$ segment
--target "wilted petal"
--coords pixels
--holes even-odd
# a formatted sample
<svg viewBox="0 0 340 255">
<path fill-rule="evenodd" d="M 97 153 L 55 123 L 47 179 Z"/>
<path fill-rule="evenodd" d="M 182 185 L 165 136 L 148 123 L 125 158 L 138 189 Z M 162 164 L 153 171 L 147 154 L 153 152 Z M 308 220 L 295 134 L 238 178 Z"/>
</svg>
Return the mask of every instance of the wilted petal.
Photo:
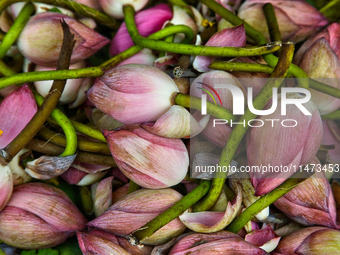
<svg viewBox="0 0 340 255">
<path fill-rule="evenodd" d="M 183 224 L 187 226 L 190 229 L 196 232 L 207 233 L 215 232 L 223 229 L 233 221 L 240 209 L 242 204 L 242 192 L 241 187 L 237 184 L 237 193 L 236 200 L 232 203 L 229 202 L 225 212 L 204 212 L 190 213 L 187 211 L 180 216 L 179 217 Z"/>
<path fill-rule="evenodd" d="M 93 184 L 91 187 L 91 191 L 93 198 L 94 206 L 94 210 L 95 214 L 97 217 L 106 211 L 112 203 L 112 181 L 114 177 L 110 177 L 106 178 L 101 181 L 97 185 Z"/>
<path fill-rule="evenodd" d="M 93 174 L 99 172 L 110 169 L 112 167 L 108 166 L 95 165 L 93 164 L 81 162 L 75 161 L 72 163 L 72 167 L 73 167 L 81 171 L 83 171 L 87 173 Z"/>
<path fill-rule="evenodd" d="M 116 202 L 124 197 L 128 194 L 128 191 L 129 183 L 128 183 L 123 186 L 119 188 L 112 193 L 112 204 L 116 203 Z"/>
<path fill-rule="evenodd" d="M 249 242 L 261 248 L 267 252 L 271 252 L 272 251 L 276 248 L 281 238 L 277 236 L 273 230 L 268 224 L 264 229 L 258 230 L 256 230 L 250 233 L 245 236 L 245 241 Z"/>
<path fill-rule="evenodd" d="M 210 38 L 205 45 L 206 46 L 230 47 L 241 47 L 245 46 L 246 41 L 246 37 L 243 23 L 242 25 L 236 27 L 224 29 L 216 33 L 211 37 Z M 209 68 L 208 67 L 213 59 L 212 57 L 204 56 L 197 56 L 193 62 L 193 66 L 197 71 L 202 72 L 206 72 L 212 70 Z"/>
<path fill-rule="evenodd" d="M 6 205 L 10 198 L 12 194 L 13 188 L 13 177 L 12 172 L 9 166 L 1 166 L 0 164 L 0 212 Z"/>
<path fill-rule="evenodd" d="M 24 128 L 35 114 L 37 111 L 37 105 L 34 98 L 32 93 L 27 84 L 22 86 L 10 94 L 1 102 L 0 107 L 0 130 L 3 132 L 0 136 L 0 149 L 5 148 Z"/>
<path fill-rule="evenodd" d="M 37 159 L 33 161 L 28 162 L 26 165 L 25 171 L 32 177 L 38 179 L 44 180 L 51 179 L 60 175 L 64 173 L 70 167 L 76 156 L 77 155 L 70 155 L 72 156 L 58 157 L 46 156 L 42 156 Z"/>
</svg>

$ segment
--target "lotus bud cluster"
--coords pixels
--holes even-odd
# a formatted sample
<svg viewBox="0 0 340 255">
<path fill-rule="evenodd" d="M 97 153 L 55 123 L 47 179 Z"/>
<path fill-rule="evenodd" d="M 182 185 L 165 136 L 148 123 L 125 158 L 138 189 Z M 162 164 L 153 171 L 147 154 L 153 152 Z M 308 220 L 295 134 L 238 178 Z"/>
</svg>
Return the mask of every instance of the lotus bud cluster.
<svg viewBox="0 0 340 255">
<path fill-rule="evenodd" d="M 109 43 L 109 40 L 83 24 L 70 17 L 63 14 L 51 12 L 46 12 L 35 15 L 31 18 L 21 33 L 18 39 L 18 46 L 21 53 L 33 63 L 44 66 L 56 66 L 63 39 L 63 33 L 60 21 L 62 18 L 67 23 L 71 31 L 75 36 L 76 43 L 71 56 L 71 63 L 75 63 L 88 58 L 104 46 Z M 44 38 L 40 36 L 44 34 Z"/>
<path fill-rule="evenodd" d="M 70 236 L 76 231 L 79 231 L 85 228 L 87 220 L 70 200 L 65 193 L 58 189 L 49 185 L 40 183 L 29 183 L 15 187 L 11 198 L 7 205 L 0 213 L 0 239 L 9 245 L 24 249 L 40 249 L 54 246 L 64 242 Z"/>
<path fill-rule="evenodd" d="M 172 189 L 149 190 L 145 189 L 141 189 L 126 196 L 114 204 L 102 215 L 87 224 L 89 227 L 107 231 L 108 232 L 119 235 L 129 235 L 149 221 L 170 207 L 182 198 L 182 197 L 179 193 Z M 144 240 L 143 241 L 144 244 L 148 244 L 155 245 L 162 244 L 168 241 L 172 238 L 182 233 L 186 228 L 178 218 L 177 218 L 158 230 L 152 235 Z"/>
</svg>

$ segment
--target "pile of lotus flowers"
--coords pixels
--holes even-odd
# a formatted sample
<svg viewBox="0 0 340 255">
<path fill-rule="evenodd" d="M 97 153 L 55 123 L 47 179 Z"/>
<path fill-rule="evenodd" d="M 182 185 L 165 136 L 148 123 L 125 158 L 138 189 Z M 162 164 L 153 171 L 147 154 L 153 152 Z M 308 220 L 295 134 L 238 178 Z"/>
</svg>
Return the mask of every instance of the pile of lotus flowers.
<svg viewBox="0 0 340 255">
<path fill-rule="evenodd" d="M 141 0 L 0 0 L 0 255 L 47 255 L 111 255 L 250 254 L 290 255 L 340 254 L 340 0 L 181 0 L 155 1 Z"/>
</svg>

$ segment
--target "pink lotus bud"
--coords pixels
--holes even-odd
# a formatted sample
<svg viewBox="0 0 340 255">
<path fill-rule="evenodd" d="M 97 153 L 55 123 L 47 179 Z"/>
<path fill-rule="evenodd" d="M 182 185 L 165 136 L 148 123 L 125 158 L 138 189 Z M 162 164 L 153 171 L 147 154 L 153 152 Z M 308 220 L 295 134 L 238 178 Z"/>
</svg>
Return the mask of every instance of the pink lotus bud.
<svg viewBox="0 0 340 255">
<path fill-rule="evenodd" d="M 340 76 L 340 35 L 339 37 L 340 29 L 340 23 L 333 23 L 325 29 L 314 36 L 309 38 L 301 47 L 298 51 L 294 59 L 294 63 L 298 64 L 308 75 L 308 76 L 338 89 L 340 88 L 340 84 L 339 80 Z M 312 99 L 318 108 L 321 115 L 327 114 L 339 108 L 340 106 L 340 99 L 334 97 L 311 89 Z"/>
<path fill-rule="evenodd" d="M 211 37 L 210 38 L 205 45 L 208 46 L 231 47 L 241 47 L 245 46 L 246 40 L 246 36 L 244 28 L 244 27 L 243 23 L 242 25 L 236 27 L 224 29 L 216 33 Z M 212 70 L 208 67 L 213 59 L 212 57 L 202 56 L 196 56 L 196 57 L 193 63 L 193 67 L 198 71 L 201 72 L 206 72 Z"/>
<path fill-rule="evenodd" d="M 117 19 L 122 19 L 124 18 L 123 7 L 125 5 L 132 5 L 134 8 L 136 12 L 137 12 L 144 8 L 144 7 L 148 2 L 148 0 L 99 0 L 100 5 L 104 11 L 104 12 Z"/>
<path fill-rule="evenodd" d="M 131 253 L 130 253 L 116 243 L 118 243 L 118 241 L 115 237 L 115 242 L 110 240 L 103 237 L 98 236 L 91 233 L 77 232 L 77 236 L 80 248 L 84 255 L 85 254 L 98 254 L 102 255 L 106 254 L 111 255 L 131 255 Z"/>
<path fill-rule="evenodd" d="M 143 128 L 156 135 L 169 138 L 180 138 L 193 137 L 200 133 L 204 129 L 208 123 L 210 115 L 203 116 L 201 120 L 197 121 L 194 116 L 191 115 L 184 107 L 176 105 L 172 105 L 170 109 L 157 120 L 156 123 L 147 123 L 142 125 Z"/>
<path fill-rule="evenodd" d="M 306 226 L 317 225 L 335 228 L 340 227 L 337 223 L 336 218 L 336 206 L 331 187 L 323 171 L 316 173 L 305 181 L 300 184 L 285 195 L 274 202 L 274 205 L 290 218 L 299 223 Z M 311 164 L 315 164 L 316 171 L 320 171 L 316 168 L 322 168 L 320 162 L 316 159 L 311 162 Z"/>
<path fill-rule="evenodd" d="M 86 101 L 86 96 L 85 92 L 92 86 L 92 78 L 82 78 L 80 79 L 71 79 L 67 80 L 64 90 L 59 101 L 62 104 L 71 104 L 70 106 L 73 108 L 80 105 Z M 52 86 L 53 81 L 35 81 L 34 85 L 36 89 L 41 95 L 45 97 L 48 95 L 49 91 Z M 82 61 L 71 65 L 69 69 L 74 69 L 85 68 L 85 63 L 86 62 Z M 52 67 L 36 66 L 35 71 L 47 71 L 56 70 L 56 68 Z"/>
<path fill-rule="evenodd" d="M 143 49 L 143 50 L 137 53 L 131 57 L 119 63 L 117 66 L 125 65 L 130 64 L 141 64 L 151 66 L 153 66 L 154 62 L 156 59 L 157 58 L 153 55 L 151 50 L 149 49 Z"/>
<path fill-rule="evenodd" d="M 93 209 L 94 207 L 94 212 L 97 217 L 104 213 L 109 207 L 112 203 L 112 180 L 115 178 L 113 176 L 106 178 L 97 183 L 91 185 L 91 192 L 94 204 Z"/>
<path fill-rule="evenodd" d="M 44 66 L 55 66 L 59 56 L 63 38 L 63 33 L 60 21 L 62 18 L 69 25 L 71 32 L 75 37 L 76 42 L 72 53 L 71 60 L 72 64 L 88 58 L 104 46 L 109 43 L 109 40 L 83 24 L 68 16 L 62 14 L 50 12 L 38 14 L 30 19 L 21 33 L 18 39 L 18 45 L 19 49 L 24 56 L 36 64 Z M 44 38 L 40 37 L 43 33 Z M 50 33 L 46 33 L 47 30 Z"/>
<path fill-rule="evenodd" d="M 161 137 L 150 133 L 137 125 L 123 127 L 119 130 L 111 131 L 104 130 L 103 133 L 108 143 L 112 155 L 120 169 L 126 177 L 143 187 L 147 188 L 156 189 L 169 187 L 177 184 L 185 178 L 189 164 L 188 152 L 183 142 L 179 139 L 173 139 Z"/>
<path fill-rule="evenodd" d="M 13 175 L 11 170 L 9 166 L 4 166 L 0 165 L 0 212 L 6 205 L 10 198 L 12 194 L 13 188 Z"/>
<path fill-rule="evenodd" d="M 155 121 L 172 106 L 172 97 L 178 92 L 178 88 L 171 78 L 163 72 L 156 68 L 148 66 L 135 64 L 130 64 L 110 69 L 99 79 L 95 83 L 93 87 L 87 92 L 87 97 L 98 109 L 125 124 L 131 124 Z"/>
<path fill-rule="evenodd" d="M 340 235 L 340 231 L 323 227 L 308 227 L 295 232 L 281 240 L 278 246 L 272 254 L 274 255 L 287 254 L 311 255 L 328 254 L 337 254 L 340 248 L 339 243 Z"/>
<path fill-rule="evenodd" d="M 310 163 L 314 158 L 320 146 L 322 137 L 322 123 L 319 112 L 312 101 L 302 104 L 311 115 L 306 115 L 294 105 L 286 105 L 286 115 L 281 115 L 281 97 L 279 94 L 278 99 L 278 107 L 273 113 L 265 116 L 261 116 L 257 119 L 267 122 L 260 128 L 252 128 L 247 139 L 247 154 L 249 166 L 263 166 L 275 168 L 286 168 L 277 172 L 273 171 L 261 172 L 250 172 L 250 176 L 255 190 L 255 195 L 258 196 L 268 193 L 282 183 L 294 173 L 294 166 L 298 170 L 299 166 Z M 286 99 L 298 99 L 304 97 L 296 93 L 288 93 Z M 278 121 L 269 122 L 265 119 L 278 119 Z M 272 105 L 264 107 L 267 109 Z M 289 119 L 294 121 L 284 121 Z"/>
<path fill-rule="evenodd" d="M 220 231 L 220 232 L 209 234 L 194 233 L 187 236 L 178 241 L 174 246 L 169 253 L 169 255 L 199 254 L 221 254 L 225 255 L 242 254 L 263 255 L 267 254 L 265 251 L 245 241 L 239 236 L 233 233 L 226 231 Z"/>
<path fill-rule="evenodd" d="M 241 208 L 242 202 L 242 193 L 241 186 L 237 185 L 238 190 L 237 191 L 237 195 L 233 202 L 229 201 L 227 206 L 225 212 L 216 212 L 210 211 L 191 213 L 187 211 L 180 216 L 179 217 L 183 224 L 193 231 L 203 233 L 209 233 L 218 231 L 223 229 L 232 222 L 238 213 Z"/>
<path fill-rule="evenodd" d="M 135 22 L 137 26 L 139 32 L 142 36 L 146 37 L 160 30 L 166 21 L 171 19 L 173 15 L 169 7 L 165 4 L 160 4 L 150 8 L 137 13 L 135 17 Z M 134 45 L 134 44 L 128 32 L 126 27 L 125 22 L 123 22 L 114 37 L 111 44 L 110 49 L 110 54 L 113 56 L 122 52 Z"/>
<path fill-rule="evenodd" d="M 250 233 L 245 236 L 245 241 L 257 246 L 269 253 L 273 251 L 277 246 L 279 244 L 280 238 L 278 235 L 276 235 L 272 228 L 268 225 L 266 227 L 260 230 L 256 230 Z"/>
<path fill-rule="evenodd" d="M 185 25 L 191 28 L 195 35 L 196 33 L 197 35 L 198 29 L 196 23 L 189 15 L 185 10 L 176 5 L 174 5 L 173 8 L 173 16 L 171 20 L 168 22 L 174 25 Z M 184 38 L 184 34 L 177 34 L 176 36 L 175 34 L 174 42 L 176 43 L 180 43 Z"/>
<path fill-rule="evenodd" d="M 22 86 L 10 94 L 1 102 L 0 107 L 0 128 L 1 132 L 0 139 L 0 149 L 4 148 L 21 132 L 37 111 L 37 106 L 35 100 L 31 91 L 27 85 Z"/>
<path fill-rule="evenodd" d="M 116 203 L 116 202 L 124 197 L 128 194 L 128 191 L 129 183 L 128 183 L 123 186 L 119 188 L 112 193 L 112 204 Z"/>
<path fill-rule="evenodd" d="M 216 84 L 224 84 L 228 83 L 236 86 L 242 90 L 244 95 L 246 95 L 246 92 L 243 87 L 237 79 L 232 75 L 226 72 L 222 71 L 209 71 L 211 72 L 204 73 L 197 77 L 192 83 L 190 91 L 190 95 L 201 98 L 202 94 L 207 94 L 200 88 L 204 88 L 214 95 L 217 104 L 220 104 L 219 100 L 216 96 L 214 92 L 209 88 L 212 87 L 213 89 Z M 207 139 L 222 148 L 224 147 L 226 143 L 231 132 L 230 126 L 226 124 L 213 126 L 213 120 L 212 117 L 206 127 L 201 134 Z M 222 106 L 232 111 L 233 104 L 231 92 L 227 89 L 221 88 L 215 88 L 215 90 L 219 96 L 222 102 Z M 208 95 L 207 96 L 207 100 L 213 102 L 213 99 Z"/>
<path fill-rule="evenodd" d="M 67 196 L 64 192 L 52 186 L 41 183 L 29 183 L 15 187 L 11 198 L 7 205 L 0 214 L 0 239 L 6 243 L 12 246 L 24 249 L 38 249 L 50 247 L 57 245 L 63 242 L 76 231 L 79 231 L 85 228 L 87 220 Z"/>
<path fill-rule="evenodd" d="M 267 24 L 266 25 L 264 14 L 262 8 L 264 4 L 269 3 L 273 5 L 282 37 L 282 41 L 291 41 L 295 43 L 300 42 L 304 40 L 328 23 L 327 19 L 320 12 L 307 2 L 303 0 L 248 0 L 242 4 L 238 11 L 238 16 L 252 26 L 253 26 L 265 36 L 268 42 L 270 39 Z"/>
<path fill-rule="evenodd" d="M 333 121 L 328 121 L 324 120 L 323 123 L 323 132 L 322 145 L 328 146 L 334 146 L 334 148 L 332 149 L 328 149 L 327 158 L 327 162 L 329 163 L 336 164 L 340 164 L 340 157 L 339 159 L 340 151 L 340 130 L 336 123 Z"/>
<path fill-rule="evenodd" d="M 119 235 L 129 235 L 149 221 L 170 207 L 183 197 L 176 191 L 172 189 L 149 190 L 145 189 L 141 189 L 126 196 L 114 204 L 103 214 L 99 217 L 88 223 L 88 226 Z M 156 245 L 164 243 L 168 241 L 172 238 L 182 233 L 186 228 L 177 217 L 176 219 L 172 221 L 157 231 L 152 235 L 144 240 L 143 243 L 148 244 Z"/>
<path fill-rule="evenodd" d="M 100 180 L 103 176 L 107 174 L 108 171 L 104 171 L 109 169 L 111 167 L 107 166 L 93 165 L 94 164 L 83 163 L 74 161 L 71 167 L 65 172 L 60 176 L 70 184 L 75 184 L 79 186 L 83 186 L 90 185 Z"/>
</svg>

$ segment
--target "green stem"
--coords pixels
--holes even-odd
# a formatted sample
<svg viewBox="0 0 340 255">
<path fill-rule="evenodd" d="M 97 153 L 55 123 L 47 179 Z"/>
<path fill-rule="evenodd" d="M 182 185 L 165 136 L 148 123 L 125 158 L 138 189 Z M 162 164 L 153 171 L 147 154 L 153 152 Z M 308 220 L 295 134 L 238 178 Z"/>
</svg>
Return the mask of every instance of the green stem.
<svg viewBox="0 0 340 255">
<path fill-rule="evenodd" d="M 309 79 L 310 88 L 314 89 L 321 92 L 332 96 L 338 98 L 340 98 L 340 89 L 338 89 L 334 87 L 328 85 L 317 81 L 312 79 Z"/>
<path fill-rule="evenodd" d="M 340 10 L 339 12 L 340 6 L 340 0 L 333 0 L 328 3 L 323 7 L 320 10 L 321 13 L 331 21 L 333 21 L 337 20 L 340 16 Z"/>
<path fill-rule="evenodd" d="M 0 30 L 0 41 L 2 41 L 6 34 L 5 32 L 4 34 L 4 32 Z"/>
<path fill-rule="evenodd" d="M 20 73 L 9 77 L 5 77 L 0 79 L 0 89 L 4 88 L 11 85 L 28 83 L 29 82 L 48 80 L 67 79 L 73 79 L 91 77 L 98 77 L 104 74 L 100 67 L 87 67 L 89 68 L 75 69 L 67 70 L 45 71 L 40 71 L 25 73 Z"/>
<path fill-rule="evenodd" d="M 176 25 L 174 26 L 170 26 L 156 32 L 148 37 L 149 39 L 158 40 L 179 33 L 184 33 L 185 35 L 185 39 L 181 42 L 183 43 L 187 43 L 191 42 L 194 38 L 194 35 L 191 28 L 187 26 L 183 25 Z M 101 69 L 103 70 L 107 70 L 112 67 L 116 65 L 122 61 L 128 58 L 137 53 L 143 49 L 143 47 L 136 45 L 134 46 L 133 46 L 109 60 L 100 65 Z"/>
<path fill-rule="evenodd" d="M 73 126 L 76 131 L 83 134 L 95 139 L 106 143 L 106 140 L 101 131 L 97 129 L 92 128 L 86 125 L 76 121 L 72 120 L 70 120 Z M 52 119 L 48 119 L 48 122 L 59 125 L 60 124 Z"/>
<path fill-rule="evenodd" d="M 85 214 L 88 215 L 92 214 L 93 212 L 93 200 L 89 188 L 85 186 L 81 186 L 80 188 L 79 186 L 79 190 L 81 201 L 82 207 Z"/>
<path fill-rule="evenodd" d="M 265 37 L 258 31 L 247 23 L 215 1 L 205 0 L 198 0 L 202 3 L 208 6 L 212 10 L 231 23 L 236 26 L 243 24 L 247 35 L 252 39 L 259 45 L 263 45 L 267 43 Z M 308 78 L 308 76 L 299 66 L 292 64 L 289 68 L 288 73 L 298 78 Z M 263 56 L 263 57 L 266 62 L 273 68 L 277 65 L 278 58 L 272 54 L 267 54 Z M 307 89 L 309 88 L 308 79 L 298 79 L 299 86 Z"/>
<path fill-rule="evenodd" d="M 131 6 L 123 6 L 124 13 L 125 23 L 131 38 L 136 44 L 145 48 L 148 48 L 156 50 L 165 51 L 181 54 L 190 55 L 201 55 L 205 56 L 226 57 L 254 56 L 266 54 L 277 51 L 281 48 L 280 45 L 266 45 L 254 47 L 239 48 L 237 47 L 224 47 L 202 46 L 183 44 L 172 43 L 168 43 L 163 41 L 158 41 L 143 37 L 139 33 L 134 20 L 135 9 Z"/>
<path fill-rule="evenodd" d="M 175 103 L 176 105 L 180 105 L 186 108 L 190 108 L 198 110 L 201 110 L 201 100 L 200 98 L 187 95 L 180 93 L 178 93 L 175 97 Z M 215 105 L 215 104 L 209 101 L 207 101 L 207 113 L 217 118 L 221 119 L 225 119 L 229 121 L 232 120 L 236 120 L 236 117 L 232 115 L 232 113 L 227 109 L 219 105 Z"/>
<path fill-rule="evenodd" d="M 281 42 L 281 36 L 278 23 L 276 18 L 275 11 L 272 4 L 268 3 L 263 6 L 263 9 L 265 16 L 268 28 L 270 35 L 271 41 L 276 41 Z"/>
<path fill-rule="evenodd" d="M 213 69 L 229 71 L 230 72 L 258 72 L 263 73 L 270 74 L 275 70 L 271 67 L 267 65 L 260 64 L 254 63 L 243 63 L 239 62 L 219 61 L 213 61 L 209 68 Z"/>
<path fill-rule="evenodd" d="M 0 45 L 0 59 L 4 58 L 7 52 L 14 43 L 18 37 L 25 26 L 30 17 L 30 16 L 35 10 L 35 6 L 31 3 L 27 3 L 22 9 L 7 33 L 3 39 Z"/>
<path fill-rule="evenodd" d="M 131 180 L 130 180 L 127 194 L 129 194 L 133 192 L 138 190 L 139 188 L 140 190 L 140 186 Z"/>
<path fill-rule="evenodd" d="M 284 44 L 280 56 L 279 62 L 267 83 L 262 88 L 254 100 L 253 105 L 255 109 L 263 109 L 272 96 L 272 88 L 280 86 L 287 73 L 293 57 L 294 51 L 294 44 Z M 243 137 L 249 128 L 249 125 L 238 125 L 233 128 L 226 145 L 223 149 L 220 157 L 219 164 L 222 168 L 229 166 Z M 205 211 L 211 208 L 217 200 L 222 190 L 226 179 L 227 173 L 222 172 L 218 172 L 213 180 L 211 188 L 207 196 L 193 207 L 194 211 Z M 247 123 L 249 120 L 257 118 L 255 114 L 254 114 L 247 108 L 244 115 L 237 121 Z"/>
<path fill-rule="evenodd" d="M 67 116 L 62 113 L 59 109 L 55 108 L 52 112 L 50 116 L 60 125 L 63 130 L 66 137 L 66 145 L 65 149 L 63 153 L 59 155 L 61 157 L 66 156 L 70 156 L 75 154 L 77 150 L 77 141 L 78 141 L 76 133 L 74 128 Z M 33 89 L 31 89 L 38 105 L 41 106 L 44 101 L 44 97 L 41 96 L 38 92 Z"/>
<path fill-rule="evenodd" d="M 79 150 L 98 153 L 108 154 L 110 153 L 110 149 L 109 149 L 107 144 L 90 141 L 82 140 L 78 140 L 77 147 Z M 38 134 L 44 139 L 49 141 L 50 142 L 63 147 L 66 147 L 67 143 L 66 138 L 62 135 L 54 132 L 50 130 L 45 127 L 44 127 L 39 130 Z"/>
<path fill-rule="evenodd" d="M 208 191 L 210 187 L 211 182 L 206 180 L 198 186 L 179 201 L 171 207 L 156 217 L 134 232 L 131 237 L 134 239 L 136 244 L 143 243 L 143 240 L 150 236 L 154 233 L 159 229 L 164 226 L 168 223 L 176 218 L 189 208 L 196 202 L 204 196 Z"/>
<path fill-rule="evenodd" d="M 106 155 L 81 151 L 78 151 L 75 160 L 82 162 L 97 165 L 99 165 L 117 167 L 117 165 L 111 155 Z M 64 151 L 64 148 L 60 146 L 41 140 L 34 138 L 33 138 L 25 147 L 29 149 L 43 154 L 48 155 L 56 156 L 60 154 Z"/>
<path fill-rule="evenodd" d="M 340 120 L 340 109 L 338 110 L 337 110 L 325 115 L 322 115 L 322 119 L 329 120 Z"/>
<path fill-rule="evenodd" d="M 263 196 L 251 205 L 238 216 L 227 228 L 227 230 L 234 233 L 238 233 L 251 219 L 261 211 L 273 203 L 278 199 L 283 196 L 298 185 L 300 183 L 307 179 L 303 178 L 301 173 L 297 173 L 297 174 L 293 176 L 287 180 L 282 184 L 272 191 Z"/>
<path fill-rule="evenodd" d="M 14 71 L 4 63 L 4 61 L 0 59 L 0 73 L 3 74 L 3 75 L 8 77 L 16 74 L 16 72 Z M 7 79 L 5 78 L 7 77 L 3 78 L 2 79 Z M 1 82 L 1 78 L 0 81 Z M 11 85 L 13 85 L 12 83 Z"/>
<path fill-rule="evenodd" d="M 79 3 L 75 1 L 67 0 L 1 0 L 0 3 L 0 13 L 9 6 L 15 3 L 20 2 L 36 2 L 48 4 L 52 5 L 69 9 L 80 15 L 81 15 L 92 18 L 103 25 L 116 30 L 118 29 L 120 25 L 116 20 L 109 16 L 103 13 L 91 8 L 88 6 Z"/>
<path fill-rule="evenodd" d="M 172 43 L 174 39 L 174 35 L 171 35 L 167 37 L 163 40 L 168 43 Z M 159 53 L 159 58 L 166 56 L 167 51 L 166 53 L 166 51 L 163 51 Z"/>
</svg>

